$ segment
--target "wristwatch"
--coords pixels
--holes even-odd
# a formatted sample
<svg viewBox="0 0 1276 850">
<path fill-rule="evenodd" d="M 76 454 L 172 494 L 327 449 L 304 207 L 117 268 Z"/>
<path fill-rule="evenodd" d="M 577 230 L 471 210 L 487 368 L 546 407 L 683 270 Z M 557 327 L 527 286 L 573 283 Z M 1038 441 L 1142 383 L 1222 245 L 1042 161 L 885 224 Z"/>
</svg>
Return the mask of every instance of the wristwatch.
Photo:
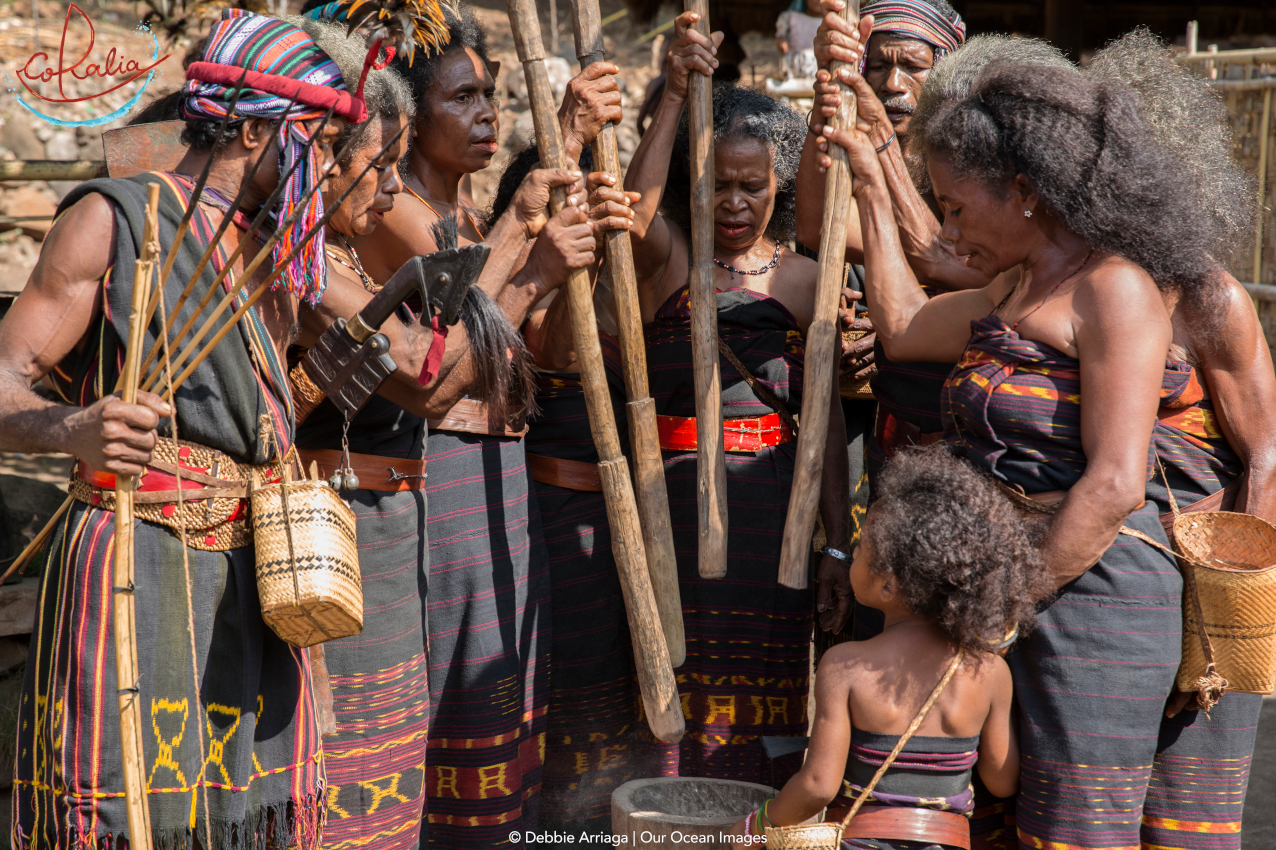
<svg viewBox="0 0 1276 850">
<path fill-rule="evenodd" d="M 823 554 L 828 555 L 849 564 L 853 560 L 852 556 L 838 549 L 827 546 L 823 546 L 821 550 Z"/>
</svg>

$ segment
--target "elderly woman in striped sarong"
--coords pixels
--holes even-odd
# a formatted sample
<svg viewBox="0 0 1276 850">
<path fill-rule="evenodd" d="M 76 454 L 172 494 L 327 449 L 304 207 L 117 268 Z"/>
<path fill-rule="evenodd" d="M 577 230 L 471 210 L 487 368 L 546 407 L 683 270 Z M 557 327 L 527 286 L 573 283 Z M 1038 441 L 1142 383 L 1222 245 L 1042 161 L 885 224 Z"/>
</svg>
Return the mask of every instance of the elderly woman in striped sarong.
<svg viewBox="0 0 1276 850">
<path fill-rule="evenodd" d="M 880 338 L 891 358 L 957 361 L 944 393 L 945 436 L 1004 484 L 1058 505 L 1043 535 L 1043 552 L 1060 592 L 1041 612 L 1042 628 L 1011 655 L 1022 718 L 1023 780 L 1016 814 L 1021 843 L 1097 847 L 1138 845 L 1164 708 L 1179 660 L 1181 578 L 1163 551 L 1118 533 L 1123 525 L 1165 543 L 1155 504 L 1145 501 L 1152 462 L 1152 425 L 1162 392 L 1174 388 L 1165 366 L 1173 329 L 1157 286 L 1180 295 L 1188 312 L 1203 315 L 1225 234 L 1180 187 L 1191 180 L 1183 163 L 1155 141 L 1130 91 L 1065 69 L 1042 75 L 1039 69 L 1005 63 L 980 75 L 972 95 L 939 106 L 917 132 L 944 217 L 943 237 L 994 282 L 981 291 L 945 294 L 925 302 L 900 248 L 890 197 L 872 142 L 857 130 L 829 134 L 850 152 L 866 252 L 866 284 Z"/>
</svg>

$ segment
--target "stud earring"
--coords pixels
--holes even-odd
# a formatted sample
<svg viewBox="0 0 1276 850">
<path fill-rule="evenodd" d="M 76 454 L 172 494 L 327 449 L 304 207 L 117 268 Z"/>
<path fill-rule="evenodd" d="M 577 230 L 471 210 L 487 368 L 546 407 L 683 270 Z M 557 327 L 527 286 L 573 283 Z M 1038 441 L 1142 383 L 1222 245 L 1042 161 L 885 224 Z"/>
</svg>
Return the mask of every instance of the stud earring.
<svg viewBox="0 0 1276 850">
<path fill-rule="evenodd" d="M 1033 214 L 1031 210 L 1027 209 L 1026 208 L 1023 212 L 1025 218 L 1031 218 Z"/>
</svg>

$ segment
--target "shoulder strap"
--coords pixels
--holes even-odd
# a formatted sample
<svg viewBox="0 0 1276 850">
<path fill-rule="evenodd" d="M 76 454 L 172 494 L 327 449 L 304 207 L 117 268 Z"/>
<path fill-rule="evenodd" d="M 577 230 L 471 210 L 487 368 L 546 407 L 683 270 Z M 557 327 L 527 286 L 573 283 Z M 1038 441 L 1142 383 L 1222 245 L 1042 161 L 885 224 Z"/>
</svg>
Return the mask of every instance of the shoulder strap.
<svg viewBox="0 0 1276 850">
<path fill-rule="evenodd" d="M 789 427 L 796 437 L 798 433 L 798 424 L 783 402 L 777 397 L 773 391 L 760 382 L 756 378 L 740 360 L 719 335 L 716 341 L 720 352 L 736 370 L 754 393 L 763 403 L 772 408 Z"/>
<path fill-rule="evenodd" d="M 867 785 L 863 789 L 841 823 L 840 827 L 843 832 L 858 812 L 881 779 L 922 723 L 937 700 L 946 688 L 960 666 L 964 656 L 964 650 L 959 650 L 943 676 L 894 747 Z"/>
</svg>

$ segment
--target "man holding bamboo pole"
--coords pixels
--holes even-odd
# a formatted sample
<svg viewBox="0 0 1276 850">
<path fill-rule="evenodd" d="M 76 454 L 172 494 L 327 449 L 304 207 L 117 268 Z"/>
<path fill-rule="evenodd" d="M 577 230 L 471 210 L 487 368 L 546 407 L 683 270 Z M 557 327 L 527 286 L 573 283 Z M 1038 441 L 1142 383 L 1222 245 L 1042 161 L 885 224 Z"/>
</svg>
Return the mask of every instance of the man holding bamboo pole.
<svg viewBox="0 0 1276 850">
<path fill-rule="evenodd" d="M 648 351 L 649 379 L 656 404 L 674 527 L 688 658 L 678 673 L 689 734 L 678 748 L 664 749 L 662 770 L 683 775 L 766 781 L 772 776 L 759 737 L 803 734 L 813 599 L 809 591 L 784 588 L 778 582 L 780 543 L 792 483 L 797 413 L 801 405 L 805 330 L 811 322 L 817 266 L 782 245 L 792 235 L 796 170 L 805 130 L 800 117 L 782 103 L 747 89 L 718 85 L 713 98 L 714 185 L 711 203 L 718 367 L 721 373 L 729 517 L 726 577 L 702 578 L 698 568 L 696 383 L 692 380 L 689 296 L 691 201 L 689 119 L 682 119 L 690 76 L 714 73 L 718 38 L 692 30 L 697 17 L 689 11 L 677 19 L 665 94 L 626 174 L 626 189 L 640 193 L 631 234 Z M 845 548 L 848 523 L 845 439 L 840 405 L 828 405 L 829 430 L 822 482 L 822 512 L 830 547 Z M 826 555 L 818 571 L 823 626 L 839 628 L 850 606 L 846 569 Z"/>
<path fill-rule="evenodd" d="M 257 596 L 251 533 L 244 518 L 248 475 L 276 478 L 292 437 L 291 401 L 282 364 L 300 298 L 317 298 L 325 282 L 321 248 L 309 251 L 307 238 L 323 213 L 315 194 L 345 120 L 359 120 L 363 104 L 346 89 L 337 68 L 306 34 L 286 23 L 231 11 L 217 25 L 190 69 L 182 103 L 190 149 L 174 173 L 87 182 L 68 195 L 30 281 L 0 326 L 0 450 L 70 452 L 79 459 L 70 487 L 74 502 L 52 534 L 20 712 L 13 846 L 66 847 L 127 840 L 123 771 L 141 769 L 155 846 L 226 847 L 230 841 L 315 848 L 323 815 L 323 780 L 306 653 L 281 641 L 264 625 Z M 136 636 L 140 674 L 135 685 L 143 716 L 142 764 L 121 764 L 110 609 L 116 475 L 137 475 L 134 513 Z M 265 282 L 274 265 L 284 274 L 215 348 L 187 351 L 189 377 L 168 403 L 155 394 L 167 390 L 183 347 L 200 348 L 170 332 L 187 320 L 222 328 L 226 319 L 205 321 L 227 297 L 239 300 Z M 142 252 L 144 205 L 148 186 L 160 186 L 158 255 L 143 352 L 126 352 L 135 260 Z M 274 216 L 280 251 L 258 274 L 241 274 L 259 248 L 242 215 L 262 206 Z M 146 353 L 160 376 L 129 405 L 110 393 L 126 355 Z M 50 403 L 30 388 L 47 376 L 66 403 Z M 250 250 L 220 275 L 233 249 L 243 242 Z M 218 234 L 218 223 L 233 218 L 235 225 Z"/>
</svg>

